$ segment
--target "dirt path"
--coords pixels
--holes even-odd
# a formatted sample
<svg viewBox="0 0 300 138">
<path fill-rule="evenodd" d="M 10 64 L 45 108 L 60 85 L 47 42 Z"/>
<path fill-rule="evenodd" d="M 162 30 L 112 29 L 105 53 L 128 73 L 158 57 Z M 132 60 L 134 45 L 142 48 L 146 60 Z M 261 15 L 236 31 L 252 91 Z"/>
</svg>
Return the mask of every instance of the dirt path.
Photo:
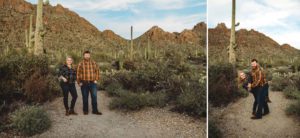
<svg viewBox="0 0 300 138">
<path fill-rule="evenodd" d="M 236 102 L 222 109 L 214 109 L 213 114 L 218 114 L 218 119 L 220 122 L 220 127 L 225 137 L 243 137 L 247 138 L 254 137 L 252 138 L 262 137 L 266 138 L 267 137 L 277 138 L 294 137 L 300 137 L 300 122 L 293 118 L 286 115 L 285 112 L 286 107 L 294 101 L 286 99 L 281 92 L 270 92 L 270 98 L 273 102 L 269 104 L 270 110 L 270 114 L 265 116 L 260 120 L 254 120 L 250 119 L 251 116 L 253 100 L 254 100 L 252 95 L 250 95 L 246 98 L 243 98 Z"/>
<path fill-rule="evenodd" d="M 156 137 L 154 138 L 163 137 L 165 138 L 170 137 L 205 137 L 206 133 L 206 126 L 205 120 L 196 120 L 190 117 L 171 112 L 167 110 L 163 109 L 147 108 L 137 112 L 125 113 L 114 111 L 109 110 L 108 107 L 110 100 L 103 91 L 98 92 L 98 105 L 103 113 L 103 115 L 101 116 L 94 115 L 90 113 L 89 115 L 83 115 L 82 108 L 82 97 L 80 91 L 77 86 L 78 97 L 75 109 L 80 115 L 74 116 L 64 116 L 65 111 L 62 102 L 62 98 L 58 98 L 54 101 L 48 104 L 46 108 L 50 114 L 53 121 L 52 127 L 46 132 L 35 137 L 89 137 L 112 138 L 126 137 L 131 138 Z M 91 108 L 89 111 L 91 112 Z"/>
</svg>

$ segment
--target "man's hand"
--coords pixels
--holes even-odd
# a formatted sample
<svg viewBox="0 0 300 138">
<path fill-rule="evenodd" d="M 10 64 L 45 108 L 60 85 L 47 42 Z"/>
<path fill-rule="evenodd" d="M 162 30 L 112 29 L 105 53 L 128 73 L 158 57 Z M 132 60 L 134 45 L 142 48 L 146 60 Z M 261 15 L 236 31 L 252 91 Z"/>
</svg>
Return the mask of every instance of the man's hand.
<svg viewBox="0 0 300 138">
<path fill-rule="evenodd" d="M 251 91 L 251 84 L 249 83 L 247 87 L 249 92 Z"/>
<path fill-rule="evenodd" d="M 94 82 L 95 83 L 97 83 L 96 79 Z"/>
<path fill-rule="evenodd" d="M 64 77 L 62 77 L 62 80 L 65 82 L 67 82 L 67 79 Z"/>
<path fill-rule="evenodd" d="M 80 83 L 79 82 L 79 86 L 82 86 L 84 84 Z"/>
</svg>

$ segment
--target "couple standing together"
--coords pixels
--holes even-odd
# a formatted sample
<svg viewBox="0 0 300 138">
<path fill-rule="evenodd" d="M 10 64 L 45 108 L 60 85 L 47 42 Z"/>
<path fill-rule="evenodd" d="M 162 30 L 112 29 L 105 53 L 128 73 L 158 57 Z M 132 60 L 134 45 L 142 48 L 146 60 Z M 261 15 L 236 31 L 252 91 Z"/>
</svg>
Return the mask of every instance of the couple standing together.
<svg viewBox="0 0 300 138">
<path fill-rule="evenodd" d="M 59 68 L 59 75 L 60 85 L 62 89 L 64 98 L 63 97 L 63 101 L 66 111 L 66 116 L 71 115 L 77 115 L 77 114 L 74 110 L 75 105 L 77 98 L 77 91 L 75 85 L 75 80 L 81 88 L 83 104 L 83 111 L 84 115 L 88 115 L 88 104 L 89 92 L 91 95 L 92 109 L 92 113 L 98 115 L 102 115 L 102 113 L 98 110 L 97 103 L 97 82 L 99 79 L 100 74 L 99 73 L 99 68 L 95 61 L 91 60 L 91 55 L 89 51 L 85 51 L 83 54 L 84 58 L 78 65 L 77 70 L 73 67 L 73 60 L 70 56 L 66 58 L 66 63 Z M 68 97 L 69 93 L 71 94 L 72 98 L 70 108 L 68 102 Z"/>
<path fill-rule="evenodd" d="M 266 79 L 266 75 L 262 68 L 259 65 L 257 60 L 256 59 L 252 59 L 251 61 L 251 65 L 252 69 L 250 73 L 246 75 L 244 72 L 240 72 L 240 81 L 242 85 L 242 87 L 252 93 L 254 97 L 253 109 L 252 110 L 252 115 L 251 119 L 261 119 L 263 115 L 265 115 L 269 114 L 269 111 L 268 102 L 271 102 L 268 95 L 269 91 L 269 85 Z"/>
</svg>

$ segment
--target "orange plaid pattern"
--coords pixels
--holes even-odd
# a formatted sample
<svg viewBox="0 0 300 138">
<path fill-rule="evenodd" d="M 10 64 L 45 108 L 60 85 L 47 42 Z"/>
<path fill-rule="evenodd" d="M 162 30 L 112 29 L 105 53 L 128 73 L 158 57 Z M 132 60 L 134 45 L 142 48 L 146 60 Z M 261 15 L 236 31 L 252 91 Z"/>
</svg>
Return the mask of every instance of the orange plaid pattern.
<svg viewBox="0 0 300 138">
<path fill-rule="evenodd" d="M 78 64 L 77 71 L 77 82 L 80 83 L 82 81 L 95 81 L 99 80 L 100 76 L 99 78 L 99 68 L 96 62 L 95 62 L 91 60 L 84 60 Z"/>
<path fill-rule="evenodd" d="M 259 86 L 263 86 L 266 82 L 266 77 L 264 72 L 258 67 L 257 69 L 253 70 L 252 71 L 252 76 L 253 82 L 251 86 L 253 88 Z"/>
</svg>

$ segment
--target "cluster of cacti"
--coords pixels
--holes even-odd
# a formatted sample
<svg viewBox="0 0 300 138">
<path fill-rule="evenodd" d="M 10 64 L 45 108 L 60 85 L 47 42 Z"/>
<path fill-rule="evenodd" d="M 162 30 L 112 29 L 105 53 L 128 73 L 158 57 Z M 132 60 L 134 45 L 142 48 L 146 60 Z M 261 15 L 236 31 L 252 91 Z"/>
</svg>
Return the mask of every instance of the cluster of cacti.
<svg viewBox="0 0 300 138">
<path fill-rule="evenodd" d="M 44 28 L 43 27 L 43 0 L 38 0 L 37 8 L 36 23 L 36 28 L 34 32 L 33 29 L 32 24 L 33 16 L 31 15 L 30 14 L 29 29 L 28 31 L 26 28 L 25 33 L 25 45 L 29 52 L 32 53 L 32 51 L 35 55 L 39 55 L 43 53 L 44 51 L 43 47 L 43 43 L 45 32 Z"/>
<path fill-rule="evenodd" d="M 235 16 L 236 4 L 235 0 L 232 0 L 232 18 L 231 29 L 230 44 L 227 50 L 228 50 L 229 59 L 229 63 L 234 64 L 232 65 L 236 64 L 236 58 L 235 51 L 237 47 L 235 35 L 236 32 L 235 31 L 236 24 L 235 23 Z"/>
</svg>

